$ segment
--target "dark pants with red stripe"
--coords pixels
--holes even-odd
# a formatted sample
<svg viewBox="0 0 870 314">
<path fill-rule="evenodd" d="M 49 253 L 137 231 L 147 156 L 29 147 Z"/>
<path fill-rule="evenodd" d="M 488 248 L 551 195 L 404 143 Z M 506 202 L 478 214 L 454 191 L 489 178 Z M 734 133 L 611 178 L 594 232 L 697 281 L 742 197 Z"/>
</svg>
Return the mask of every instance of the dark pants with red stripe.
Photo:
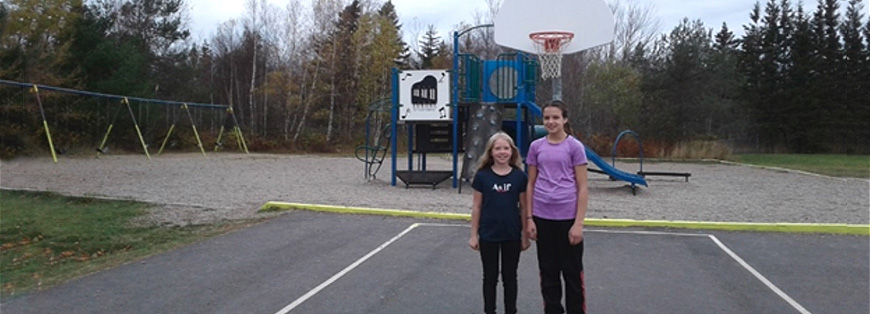
<svg viewBox="0 0 870 314">
<path fill-rule="evenodd" d="M 517 313 L 517 296 L 518 292 L 517 275 L 517 271 L 521 249 L 521 241 L 491 242 L 479 241 L 479 247 L 484 273 L 483 280 L 484 312 L 488 314 L 492 313 L 496 313 L 496 295 L 499 272 L 501 274 L 504 292 L 504 301 L 505 313 L 509 314 L 513 314 Z"/>
<path fill-rule="evenodd" d="M 583 265 L 582 261 L 584 246 L 583 241 L 576 245 L 570 245 L 568 235 L 575 220 L 551 220 L 534 217 L 538 235 L 537 244 L 537 254 L 540 273 L 541 290 L 544 301 L 544 312 L 548 314 L 563 313 L 573 314 L 586 312 L 585 299 L 585 290 L 583 274 Z M 565 307 L 562 306 L 562 279 L 565 283 Z"/>
</svg>

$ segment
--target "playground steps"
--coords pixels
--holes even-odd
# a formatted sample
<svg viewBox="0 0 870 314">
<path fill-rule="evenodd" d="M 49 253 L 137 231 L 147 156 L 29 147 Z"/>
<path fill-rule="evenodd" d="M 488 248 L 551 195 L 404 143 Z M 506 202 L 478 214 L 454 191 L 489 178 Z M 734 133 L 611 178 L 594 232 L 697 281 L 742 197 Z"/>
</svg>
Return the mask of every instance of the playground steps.
<svg viewBox="0 0 870 314">
<path fill-rule="evenodd" d="M 396 175 L 400 180 L 404 182 L 407 188 L 412 185 L 431 185 L 434 190 L 437 185 L 453 176 L 453 171 L 433 171 L 429 170 L 423 171 L 409 171 L 396 171 Z"/>
</svg>

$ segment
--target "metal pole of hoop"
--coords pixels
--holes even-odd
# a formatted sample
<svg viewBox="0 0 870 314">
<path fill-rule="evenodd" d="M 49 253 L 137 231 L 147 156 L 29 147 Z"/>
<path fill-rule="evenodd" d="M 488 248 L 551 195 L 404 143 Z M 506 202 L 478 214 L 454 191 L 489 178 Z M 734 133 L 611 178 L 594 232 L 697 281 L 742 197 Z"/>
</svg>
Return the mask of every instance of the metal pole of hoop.
<svg viewBox="0 0 870 314">
<path fill-rule="evenodd" d="M 552 79 L 552 95 L 553 93 L 552 99 L 555 100 L 562 101 L 562 81 L 561 76 Z"/>
<path fill-rule="evenodd" d="M 535 43 L 538 50 L 538 56 L 541 68 L 542 79 L 552 78 L 552 100 L 562 100 L 562 88 L 561 69 L 562 53 L 565 47 L 570 43 L 575 33 L 559 31 L 546 31 L 544 32 L 536 32 L 529 34 L 529 38 Z"/>
</svg>

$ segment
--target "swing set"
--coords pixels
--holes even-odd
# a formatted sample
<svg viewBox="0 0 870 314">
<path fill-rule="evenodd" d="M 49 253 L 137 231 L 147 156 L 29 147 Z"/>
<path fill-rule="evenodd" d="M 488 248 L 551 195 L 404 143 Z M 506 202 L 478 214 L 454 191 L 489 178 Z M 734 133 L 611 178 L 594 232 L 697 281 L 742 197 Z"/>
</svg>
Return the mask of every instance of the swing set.
<svg viewBox="0 0 870 314">
<path fill-rule="evenodd" d="M 190 123 L 193 134 L 196 140 L 197 146 L 202 154 L 206 156 L 205 147 L 202 142 L 199 132 L 196 127 L 194 116 L 191 111 L 191 107 L 224 110 L 226 114 L 222 120 L 213 151 L 217 152 L 223 146 L 222 141 L 228 120 L 233 123 L 229 134 L 235 138 L 240 151 L 249 152 L 241 130 L 231 107 L 226 105 L 194 103 L 140 98 L 92 92 L 42 85 L 4 80 L 0 80 L 0 84 L 27 88 L 34 94 L 53 161 L 57 163 L 57 150 L 54 145 L 40 92 L 46 90 L 72 94 L 119 100 L 126 107 L 131 119 L 140 143 L 146 157 L 151 160 L 150 153 L 135 113 L 131 105 L 131 101 L 149 104 L 161 104 L 175 106 L 179 109 L 184 111 Z M 108 123 L 106 132 L 103 136 L 100 144 L 96 147 L 97 157 L 108 152 L 107 142 L 122 108 L 118 108 Z M 172 123 L 160 146 L 157 155 L 161 155 L 175 129 L 179 120 L 177 111 L 173 110 L 173 116 Z"/>
</svg>

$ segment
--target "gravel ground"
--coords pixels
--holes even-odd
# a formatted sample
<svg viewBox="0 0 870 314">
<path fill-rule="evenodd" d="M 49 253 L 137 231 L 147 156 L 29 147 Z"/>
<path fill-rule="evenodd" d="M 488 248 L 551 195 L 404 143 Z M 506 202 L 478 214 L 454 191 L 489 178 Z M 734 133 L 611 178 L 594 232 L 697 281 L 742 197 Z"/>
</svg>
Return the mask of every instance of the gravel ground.
<svg viewBox="0 0 870 314">
<path fill-rule="evenodd" d="M 364 163 L 353 158 L 309 155 L 290 155 L 219 153 L 205 157 L 200 154 L 168 154 L 148 160 L 142 155 L 74 156 L 60 156 L 57 165 L 48 158 L 22 158 L 0 162 L 0 188 L 51 191 L 68 195 L 137 200 L 163 205 L 153 209 L 151 218 L 158 223 L 179 225 L 207 223 L 227 219 L 243 219 L 264 216 L 256 211 L 267 201 L 278 201 L 424 211 L 470 213 L 471 187 L 464 185 L 460 195 L 447 180 L 436 188 L 418 186 L 406 189 L 400 180 L 395 188 L 389 184 L 390 171 L 388 160 L 378 174 L 378 179 L 367 182 L 364 178 Z M 720 163 L 649 163 L 644 164 L 644 171 L 691 172 L 689 183 L 681 177 L 648 177 L 649 187 L 639 189 L 635 197 L 624 182 L 611 181 L 601 174 L 590 173 L 590 201 L 587 217 L 603 218 L 744 222 L 835 223 L 870 224 L 870 180 L 835 178 L 799 172 Z M 427 167 L 431 170 L 451 170 L 450 160 L 443 156 L 430 156 Z M 629 171 L 639 169 L 636 163 L 617 161 L 617 167 Z M 401 171 L 408 159 L 400 159 L 398 163 Z"/>
</svg>

